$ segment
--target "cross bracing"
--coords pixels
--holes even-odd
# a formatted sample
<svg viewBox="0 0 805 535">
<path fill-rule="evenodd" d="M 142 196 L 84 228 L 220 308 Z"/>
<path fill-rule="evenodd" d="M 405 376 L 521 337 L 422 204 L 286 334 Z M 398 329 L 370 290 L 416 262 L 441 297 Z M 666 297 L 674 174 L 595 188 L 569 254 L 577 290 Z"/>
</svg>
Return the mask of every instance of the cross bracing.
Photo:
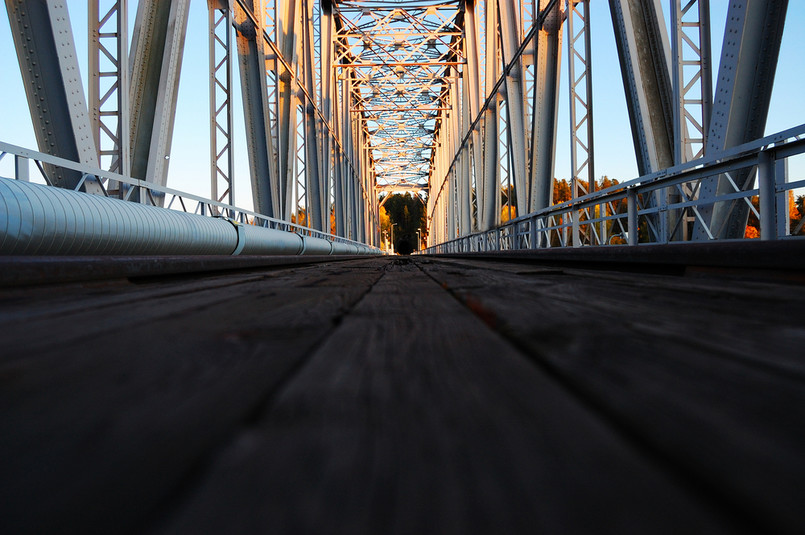
<svg viewBox="0 0 805 535">
<path fill-rule="evenodd" d="M 762 238 L 788 237 L 801 231 L 787 224 L 788 197 L 803 184 L 788 178 L 787 160 L 798 152 L 800 133 L 774 140 L 774 147 L 756 144 L 763 134 L 788 5 L 786 0 L 752 0 L 727 7 L 727 33 L 720 59 L 711 54 L 710 6 L 708 0 L 612 0 L 608 2 L 640 178 L 630 188 L 596 191 L 590 6 L 603 7 L 603 0 L 486 0 L 426 1 L 209 0 L 210 197 L 207 212 L 230 217 L 250 211 L 236 211 L 234 128 L 243 123 L 255 214 L 370 244 L 379 244 L 379 197 L 393 191 L 413 191 L 426 198 L 430 245 L 459 239 L 505 247 L 576 246 L 645 241 L 659 242 L 742 238 L 748 216 L 759 218 Z M 124 176 L 123 182 L 33 158 L 48 184 L 166 207 L 166 184 L 180 70 L 187 27 L 188 0 L 140 2 L 132 26 L 126 0 L 88 1 L 90 49 L 88 100 L 83 99 L 67 5 L 61 2 L 5 1 L 41 152 Z M 552 194 L 555 176 L 568 176 L 554 165 L 557 145 L 569 143 L 571 200 L 557 206 Z M 752 163 L 722 172 L 723 158 L 739 145 L 761 154 Z M 560 97 L 569 101 L 570 140 L 557 139 Z M 718 171 L 659 186 L 658 179 L 710 166 Z M 233 117 L 234 99 L 242 100 L 243 120 Z M 559 95 L 565 75 L 570 94 Z M 715 93 L 710 84 L 712 72 L 717 72 Z M 518 238 L 501 239 L 511 230 Z"/>
</svg>

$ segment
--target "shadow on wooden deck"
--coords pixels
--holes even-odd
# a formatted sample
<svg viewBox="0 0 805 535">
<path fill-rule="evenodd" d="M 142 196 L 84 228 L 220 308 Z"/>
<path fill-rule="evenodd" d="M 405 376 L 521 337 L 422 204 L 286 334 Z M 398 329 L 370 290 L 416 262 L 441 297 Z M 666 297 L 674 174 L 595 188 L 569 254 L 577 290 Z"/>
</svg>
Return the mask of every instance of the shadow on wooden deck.
<svg viewBox="0 0 805 535">
<path fill-rule="evenodd" d="M 802 306 L 805 291 L 796 264 L 711 271 L 703 260 L 681 269 L 590 269 L 590 262 L 534 258 L 372 258 L 293 265 L 274 259 L 212 260 L 201 270 L 197 259 L 161 259 L 171 271 L 156 269 L 153 259 L 72 260 L 49 274 L 44 260 L 0 260 L 8 284 L 0 293 L 0 528 L 1 532 L 332 533 L 718 533 L 799 532 L 805 525 L 805 372 Z M 25 261 L 41 272 L 24 276 Z"/>
</svg>

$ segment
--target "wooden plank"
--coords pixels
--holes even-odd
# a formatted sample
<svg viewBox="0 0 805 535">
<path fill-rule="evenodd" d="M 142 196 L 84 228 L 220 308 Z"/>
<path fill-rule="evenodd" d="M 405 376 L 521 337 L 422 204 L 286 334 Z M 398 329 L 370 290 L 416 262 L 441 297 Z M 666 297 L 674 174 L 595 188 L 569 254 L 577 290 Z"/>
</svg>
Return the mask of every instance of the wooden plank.
<svg viewBox="0 0 805 535">
<path fill-rule="evenodd" d="M 758 532 L 798 532 L 805 523 L 805 430 L 805 364 L 800 356 L 805 338 L 801 317 L 805 288 L 802 284 L 781 284 L 732 279 L 676 277 L 593 271 L 495 262 L 436 261 L 420 260 L 421 267 L 487 323 L 508 338 L 643 449 L 726 507 Z"/>
<path fill-rule="evenodd" d="M 329 533 L 641 533 L 741 532 L 741 528 L 647 457 L 459 303 L 409 261 L 396 260 L 373 287 L 251 425 L 236 436 L 160 523 L 158 531 L 174 533 L 216 532 Z"/>
<path fill-rule="evenodd" d="M 3 533 L 128 532 L 157 510 L 204 464 L 206 458 L 237 429 L 247 423 L 275 392 L 380 276 L 376 261 L 354 261 L 347 269 L 341 263 L 235 276 L 237 284 L 227 284 L 222 277 L 140 285 L 88 286 L 69 286 L 63 299 L 58 286 L 1 302 L 4 316 L 17 319 L 4 323 L 0 338 L 4 354 L 0 366 L 0 520 Z M 58 303 L 53 314 L 46 313 L 49 302 Z M 33 307 L 39 313 L 25 314 L 26 307 Z"/>
</svg>

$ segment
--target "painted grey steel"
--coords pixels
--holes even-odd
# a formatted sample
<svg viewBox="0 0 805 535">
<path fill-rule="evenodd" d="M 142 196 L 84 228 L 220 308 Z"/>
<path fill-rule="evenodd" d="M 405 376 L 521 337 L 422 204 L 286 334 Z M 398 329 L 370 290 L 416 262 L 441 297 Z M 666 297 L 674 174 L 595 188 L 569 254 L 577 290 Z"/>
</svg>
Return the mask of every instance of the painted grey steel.
<svg viewBox="0 0 805 535">
<path fill-rule="evenodd" d="M 92 129 L 101 167 L 125 175 L 130 174 L 130 142 L 128 32 L 128 0 L 89 0 L 89 110 Z M 107 191 L 111 192 L 118 189 L 115 184 L 107 184 Z M 101 65 L 109 65 L 109 69 L 104 69 Z"/>
<path fill-rule="evenodd" d="M 298 54 L 297 37 L 299 33 L 297 7 L 297 2 L 283 2 L 278 12 L 277 42 L 279 53 L 289 64 L 283 63 L 278 64 L 278 86 L 277 90 L 278 110 L 278 146 L 277 157 L 278 161 L 280 194 L 283 200 L 283 211 L 281 215 L 283 219 L 290 220 L 292 214 L 296 208 L 296 201 L 293 197 L 295 174 L 296 146 L 296 116 L 297 98 L 295 93 L 296 85 L 295 73 L 291 71 L 290 66 L 297 63 Z"/>
<path fill-rule="evenodd" d="M 633 137 L 639 174 L 648 174 L 674 165 L 674 133 L 673 86 L 671 80 L 671 52 L 660 0 L 610 0 L 610 6 Z M 670 213 L 662 208 L 675 199 L 675 192 L 662 192 L 672 197 L 661 196 L 657 191 L 647 202 L 650 206 L 661 207 L 659 211 L 650 217 L 649 227 L 661 244 L 671 238 L 670 233 L 677 227 L 675 218 L 669 217 Z"/>
<path fill-rule="evenodd" d="M 805 124 L 726 150 L 713 157 L 705 157 L 677 166 L 633 179 L 510 221 L 491 231 L 456 238 L 428 248 L 427 253 L 453 253 L 467 251 L 530 249 L 549 247 L 551 237 L 558 236 L 574 223 L 561 220 L 566 216 L 583 210 L 595 213 L 594 208 L 613 203 L 626 204 L 626 211 L 604 216 L 602 210 L 589 224 L 609 223 L 624 225 L 628 245 L 636 246 L 647 238 L 647 243 L 659 243 L 656 235 L 649 232 L 645 239 L 638 236 L 641 226 L 662 210 L 676 211 L 691 210 L 697 213 L 708 204 L 715 202 L 746 202 L 754 195 L 759 196 L 762 239 L 787 239 L 805 241 L 802 236 L 790 236 L 787 198 L 795 189 L 805 187 L 805 179 L 789 182 L 784 175 L 786 163 L 790 158 L 805 154 Z M 759 165 L 763 182 L 758 189 L 727 193 L 710 200 L 686 199 L 661 207 L 648 205 L 645 201 L 660 192 L 666 198 L 668 191 L 678 190 L 686 185 L 696 184 L 705 179 L 754 167 Z M 526 245 L 512 238 L 520 226 L 531 228 L 532 236 Z M 767 229 L 763 235 L 764 221 Z M 568 243 L 562 239 L 562 247 Z"/>
<path fill-rule="evenodd" d="M 309 226 L 320 231 L 325 231 L 325 223 L 329 226 L 328 210 L 324 209 L 328 199 L 327 189 L 323 182 L 320 161 L 321 157 L 320 150 L 318 122 L 316 103 L 312 95 L 307 95 L 302 104 L 305 127 L 305 160 L 304 164 L 306 179 L 306 193 L 308 197 L 308 208 Z M 314 44 L 312 28 L 312 0 L 303 0 L 302 41 L 302 68 L 305 85 L 309 90 L 315 90 L 315 65 L 313 48 Z"/>
<path fill-rule="evenodd" d="M 664 24 L 660 0 L 610 0 L 610 6 L 633 137 L 639 172 L 642 176 L 673 165 L 673 131 L 672 86 L 670 76 L 670 45 Z"/>
<path fill-rule="evenodd" d="M 571 197 L 578 197 L 580 192 L 591 193 L 595 190 L 593 116 L 591 38 L 589 0 L 567 0 L 567 9 L 569 93 L 571 184 Z M 579 223 L 581 213 L 573 214 L 574 221 L 572 238 L 574 247 L 582 244 Z M 587 225 L 586 242 L 593 243 L 595 231 L 593 226 Z M 576 44 L 581 39 L 583 47 Z M 581 23 L 579 28 L 575 23 Z M 576 72 L 579 67 L 581 72 Z"/>
<path fill-rule="evenodd" d="M 765 128 L 788 4 L 788 0 L 746 0 L 730 3 L 722 48 L 715 99 L 705 153 L 709 157 L 716 156 L 719 152 L 762 136 Z M 701 220 L 694 226 L 694 240 L 709 240 L 707 226 L 713 237 L 726 239 L 743 237 L 750 208 L 743 202 L 730 202 L 701 207 Z M 701 183 L 699 199 L 710 199 L 736 190 L 727 177 L 713 177 Z M 739 191 L 751 188 L 755 178 L 753 172 L 743 171 L 734 175 L 733 180 Z"/>
<path fill-rule="evenodd" d="M 15 179 L 19 181 L 28 182 L 30 179 L 30 164 L 29 159 L 15 154 L 14 161 L 15 175 Z"/>
<path fill-rule="evenodd" d="M 490 95 L 494 93 L 494 97 L 487 100 L 483 109 L 483 174 L 484 204 L 479 210 L 479 230 L 488 230 L 500 223 L 500 173 L 498 157 L 499 134 L 498 97 L 495 84 L 499 77 L 498 56 L 498 28 L 497 11 L 494 0 L 487 4 L 487 10 L 485 14 L 485 94 Z"/>
<path fill-rule="evenodd" d="M 321 88 L 321 112 L 323 116 L 321 138 L 321 183 L 323 187 L 323 196 L 322 200 L 326 230 L 330 232 L 330 214 L 332 209 L 334 220 L 335 214 L 337 173 L 333 167 L 337 162 L 333 148 L 332 138 L 338 133 L 334 130 L 336 111 L 333 104 L 335 99 L 335 72 L 332 66 L 334 55 L 334 24 L 331 1 L 320 2 L 319 9 L 319 39 L 320 61 L 318 72 Z M 339 233 L 336 226 L 335 233 Z"/>
<path fill-rule="evenodd" d="M 98 167 L 98 157 L 84 95 L 69 16 L 66 2 L 54 0 L 5 0 L 6 8 L 37 142 L 41 152 Z M 72 171 L 47 166 L 47 173 L 50 181 L 59 187 L 75 188 L 82 180 L 82 175 Z M 82 181 L 87 192 L 99 194 L 104 190 L 95 178 Z"/>
<path fill-rule="evenodd" d="M 529 200 L 529 213 L 541 209 L 549 207 L 552 203 L 557 123 L 558 115 L 561 57 L 562 27 L 562 15 L 558 3 L 554 3 L 546 14 L 541 30 L 537 35 L 536 53 L 535 86 L 534 91 L 531 158 L 531 192 Z M 550 0 L 540 0 L 539 5 L 541 11 L 547 9 Z"/>
<path fill-rule="evenodd" d="M 676 165 L 701 157 L 704 152 L 712 109 L 712 82 L 710 24 L 710 0 L 688 0 L 683 5 L 682 0 L 670 0 L 671 14 L 671 35 L 674 130 L 674 164 Z"/>
<path fill-rule="evenodd" d="M 131 114 L 131 176 L 161 185 L 166 184 L 183 52 L 190 0 L 141 0 L 138 6 L 132 40 L 130 59 L 131 85 L 130 92 Z"/>
<path fill-rule="evenodd" d="M 464 40 L 466 60 L 466 66 L 464 70 L 464 87 L 467 94 L 468 116 L 473 118 L 477 116 L 480 110 L 480 87 L 483 82 L 480 70 L 480 50 L 479 23 L 475 12 L 476 8 L 475 1 L 469 1 L 465 3 L 464 21 Z M 474 129 L 471 140 L 472 156 L 471 166 L 474 171 L 475 183 L 477 225 L 479 229 L 484 230 L 491 228 L 496 224 L 493 199 L 496 194 L 496 189 L 490 189 L 485 178 L 483 162 L 481 137 L 479 129 Z M 495 12 L 494 0 L 489 0 L 487 4 L 486 19 L 490 19 L 490 12 Z"/>
<path fill-rule="evenodd" d="M 524 214 L 528 212 L 528 196 L 531 189 L 526 171 L 527 154 L 526 150 L 527 142 L 525 126 L 525 105 L 523 89 L 523 74 L 521 45 L 522 41 L 518 2 L 514 0 L 497 0 L 501 43 L 501 54 L 503 62 L 506 67 L 503 74 L 505 78 L 507 123 L 509 131 L 509 157 L 511 164 L 510 172 L 514 177 L 514 182 L 517 193 L 517 214 Z"/>
<path fill-rule="evenodd" d="M 270 137 L 269 104 L 266 84 L 265 65 L 266 61 L 262 28 L 253 21 L 246 10 L 252 13 L 259 12 L 260 2 L 245 0 L 245 8 L 239 3 L 234 4 L 239 69 L 247 147 L 250 169 L 253 201 L 257 212 L 273 217 L 277 216 L 279 203 L 275 196 L 272 184 L 276 179 L 274 152 Z"/>
<path fill-rule="evenodd" d="M 232 89 L 233 74 L 232 61 L 232 36 L 233 14 L 228 0 L 208 0 L 208 32 L 210 131 L 210 164 L 211 196 L 219 201 L 234 205 L 235 197 L 233 139 L 233 112 Z"/>
</svg>

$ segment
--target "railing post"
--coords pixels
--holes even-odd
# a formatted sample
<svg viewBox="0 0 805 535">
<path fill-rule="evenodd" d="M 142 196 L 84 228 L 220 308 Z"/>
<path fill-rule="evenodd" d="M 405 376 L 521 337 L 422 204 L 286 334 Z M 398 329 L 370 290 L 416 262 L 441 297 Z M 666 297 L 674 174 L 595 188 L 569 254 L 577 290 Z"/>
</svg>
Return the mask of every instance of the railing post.
<svg viewBox="0 0 805 535">
<path fill-rule="evenodd" d="M 761 151 L 758 155 L 758 170 L 757 174 L 759 191 L 760 235 L 760 240 L 773 240 L 777 238 L 777 215 L 775 168 L 773 159 L 768 151 Z"/>
<path fill-rule="evenodd" d="M 788 159 L 782 158 L 774 161 L 775 175 L 775 187 L 778 211 L 779 215 L 777 218 L 777 237 L 784 237 L 790 235 L 790 220 L 788 212 L 788 206 L 790 190 L 786 190 L 784 185 L 788 183 Z"/>
<path fill-rule="evenodd" d="M 638 244 L 638 225 L 637 202 L 637 194 L 635 188 L 627 188 L 627 222 L 628 236 L 627 241 L 628 245 L 632 246 Z"/>
<path fill-rule="evenodd" d="M 30 181 L 29 170 L 29 162 L 28 158 L 19 155 L 15 155 L 15 179 L 21 181 L 28 182 Z"/>
</svg>

